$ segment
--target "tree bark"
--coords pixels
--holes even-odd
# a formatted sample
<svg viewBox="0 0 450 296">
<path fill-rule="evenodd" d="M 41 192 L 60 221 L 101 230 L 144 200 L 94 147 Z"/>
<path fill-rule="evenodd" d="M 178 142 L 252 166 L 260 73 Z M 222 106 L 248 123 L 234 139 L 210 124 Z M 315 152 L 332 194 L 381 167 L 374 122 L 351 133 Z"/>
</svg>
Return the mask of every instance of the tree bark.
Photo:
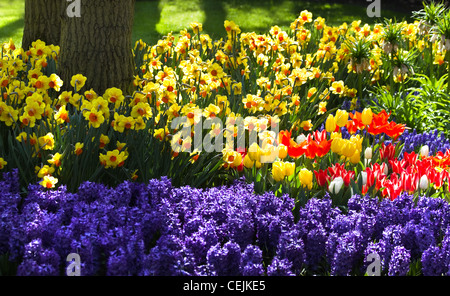
<svg viewBox="0 0 450 296">
<path fill-rule="evenodd" d="M 73 75 L 82 74 L 88 78 L 83 90 L 91 89 L 102 95 L 107 88 L 114 87 L 121 88 L 125 94 L 131 93 L 134 70 L 134 60 L 132 52 L 132 32 L 135 0 L 90 0 L 81 2 L 81 17 L 70 17 L 66 14 L 62 16 L 61 30 L 60 53 L 58 68 L 58 74 L 64 82 L 65 89 L 71 88 L 70 81 Z"/>
<path fill-rule="evenodd" d="M 55 45 L 59 45 L 60 38 L 61 18 L 61 0 L 25 0 L 24 31 L 22 41 L 22 48 L 27 51 L 33 42 L 39 39 L 43 41 L 48 45 L 52 44 Z"/>
</svg>

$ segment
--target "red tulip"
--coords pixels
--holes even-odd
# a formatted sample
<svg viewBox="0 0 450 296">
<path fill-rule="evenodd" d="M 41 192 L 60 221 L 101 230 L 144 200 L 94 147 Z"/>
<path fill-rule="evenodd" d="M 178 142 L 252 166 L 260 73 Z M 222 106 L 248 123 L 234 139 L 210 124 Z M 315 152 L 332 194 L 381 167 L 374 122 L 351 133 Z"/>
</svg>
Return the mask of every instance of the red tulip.
<svg viewBox="0 0 450 296">
<path fill-rule="evenodd" d="M 395 155 L 395 145 L 390 144 L 386 146 L 384 145 L 386 144 L 382 143 L 382 146 L 379 151 L 380 151 L 380 157 L 382 160 L 386 160 L 388 161 L 394 159 Z"/>
<path fill-rule="evenodd" d="M 328 174 L 328 170 L 323 170 L 319 169 L 319 171 L 314 171 L 315 177 L 316 175 L 317 184 L 322 187 L 328 186 L 328 181 L 332 180 L 331 179 L 331 178 Z"/>
</svg>

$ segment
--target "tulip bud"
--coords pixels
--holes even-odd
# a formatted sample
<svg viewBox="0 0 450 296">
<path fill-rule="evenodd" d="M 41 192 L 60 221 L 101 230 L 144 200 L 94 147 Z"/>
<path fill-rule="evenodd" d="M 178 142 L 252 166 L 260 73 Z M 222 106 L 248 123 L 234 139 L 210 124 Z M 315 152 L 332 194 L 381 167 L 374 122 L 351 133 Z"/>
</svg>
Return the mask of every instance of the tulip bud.
<svg viewBox="0 0 450 296">
<path fill-rule="evenodd" d="M 335 122 L 336 120 L 336 125 L 339 125 L 337 126 L 342 127 L 346 125 L 348 121 L 348 112 L 344 110 L 340 110 L 340 109 L 336 111 Z"/>
<path fill-rule="evenodd" d="M 331 114 L 330 113 L 326 121 L 325 128 L 326 126 L 326 131 L 330 133 L 334 132 L 336 128 L 336 124 L 334 116 Z"/>
<path fill-rule="evenodd" d="M 419 187 L 421 190 L 425 190 L 427 189 L 429 184 L 428 179 L 426 175 L 423 175 L 420 179 L 419 183 Z"/>
<path fill-rule="evenodd" d="M 373 155 L 372 149 L 371 147 L 367 147 L 365 150 L 364 155 L 366 160 L 367 159 L 372 159 Z"/>
<path fill-rule="evenodd" d="M 420 154 L 422 158 L 428 157 L 429 153 L 429 146 L 427 145 L 423 145 L 425 146 L 422 146 L 420 150 Z"/>
<path fill-rule="evenodd" d="M 365 108 L 362 112 L 361 116 L 362 120 L 362 123 L 365 125 L 370 125 L 372 122 L 373 118 L 373 114 L 371 108 Z"/>
<path fill-rule="evenodd" d="M 339 193 L 344 183 L 344 181 L 342 177 L 337 177 L 332 181 L 331 181 L 328 188 L 331 193 L 335 194 Z"/>
</svg>

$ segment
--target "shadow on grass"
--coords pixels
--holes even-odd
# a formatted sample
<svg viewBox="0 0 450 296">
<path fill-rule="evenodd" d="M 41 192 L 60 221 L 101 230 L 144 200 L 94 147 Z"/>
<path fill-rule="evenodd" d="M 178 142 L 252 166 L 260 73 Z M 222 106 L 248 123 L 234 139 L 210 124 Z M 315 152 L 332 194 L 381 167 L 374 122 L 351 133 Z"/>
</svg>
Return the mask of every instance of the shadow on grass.
<svg viewBox="0 0 450 296">
<path fill-rule="evenodd" d="M 152 44 L 156 43 L 162 36 L 158 32 L 156 26 L 160 22 L 161 14 L 161 9 L 162 11 L 160 0 L 154 0 L 150 1 L 137 1 L 135 7 L 134 23 L 133 32 L 133 42 L 141 39 L 145 42 Z"/>
<path fill-rule="evenodd" d="M 224 28 L 224 22 L 226 19 L 226 11 L 222 1 L 212 0 L 201 0 L 201 6 L 205 14 L 205 19 L 203 23 L 203 30 L 209 34 L 213 39 L 218 38 L 217 32 L 223 32 Z"/>
<path fill-rule="evenodd" d="M 352 2 L 352 4 L 348 4 L 348 1 L 331 1 L 318 0 L 314 1 L 295 1 L 295 9 L 299 12 L 303 10 L 308 10 L 313 13 L 313 17 L 321 16 L 326 19 L 328 24 L 335 25 L 340 25 L 345 22 L 348 24 L 356 20 L 361 20 L 362 24 L 367 23 L 369 24 L 382 23 L 385 18 L 394 18 L 399 21 L 404 20 L 410 21 L 410 13 L 391 10 L 382 5 L 380 10 L 381 16 L 380 18 L 372 18 L 367 15 L 367 8 L 370 2 L 362 1 Z"/>
<path fill-rule="evenodd" d="M 10 41 L 8 40 L 15 35 L 20 31 L 20 35 L 21 34 L 23 33 L 24 21 L 23 17 L 21 18 L 16 20 L 5 25 L 0 27 L 0 42 Z"/>
</svg>

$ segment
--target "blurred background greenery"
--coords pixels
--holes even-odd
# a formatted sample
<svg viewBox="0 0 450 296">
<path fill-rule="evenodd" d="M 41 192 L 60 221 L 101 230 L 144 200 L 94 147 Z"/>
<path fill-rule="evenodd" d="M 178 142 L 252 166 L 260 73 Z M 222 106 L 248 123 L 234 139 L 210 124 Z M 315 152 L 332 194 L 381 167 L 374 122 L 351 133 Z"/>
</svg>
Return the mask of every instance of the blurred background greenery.
<svg viewBox="0 0 450 296">
<path fill-rule="evenodd" d="M 364 23 L 373 24 L 381 20 L 367 17 L 366 8 L 370 3 L 365 0 L 343 1 L 330 1 L 316 0 L 306 1 L 284 0 L 188 0 L 139 0 L 136 2 L 133 37 L 133 41 L 141 39 L 148 43 L 153 44 L 164 35 L 170 32 L 178 33 L 182 29 L 188 28 L 190 23 L 194 21 L 203 23 L 204 32 L 216 39 L 225 35 L 223 24 L 225 20 L 232 20 L 239 25 L 243 32 L 267 33 L 272 25 L 277 25 L 286 31 L 289 27 L 290 23 L 296 19 L 301 11 L 306 9 L 313 13 L 313 17 L 321 16 L 331 25 L 339 25 L 345 22 L 350 23 L 355 20 L 360 20 Z M 17 46 L 21 45 L 22 34 L 24 22 L 24 0 L 0 0 L 0 41 L 4 42 L 12 38 Z M 381 0 L 381 18 L 392 18 L 410 20 L 411 11 L 415 9 L 417 4 L 421 5 L 420 1 L 405 0 L 389 1 Z"/>
</svg>

